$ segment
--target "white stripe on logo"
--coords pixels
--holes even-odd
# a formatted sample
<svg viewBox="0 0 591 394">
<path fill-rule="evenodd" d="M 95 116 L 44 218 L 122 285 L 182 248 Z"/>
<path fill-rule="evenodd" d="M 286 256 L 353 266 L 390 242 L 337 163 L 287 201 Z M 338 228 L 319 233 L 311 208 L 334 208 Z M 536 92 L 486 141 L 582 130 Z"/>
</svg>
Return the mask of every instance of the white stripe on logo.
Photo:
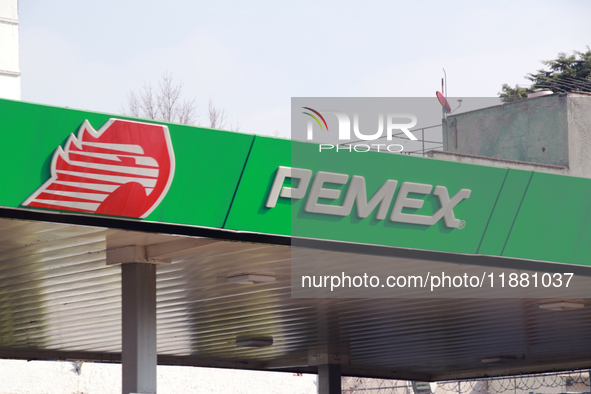
<svg viewBox="0 0 591 394">
<path fill-rule="evenodd" d="M 48 193 L 56 195 L 60 195 L 70 197 L 91 200 L 103 202 L 109 194 L 86 193 L 82 192 L 59 191 L 57 190 L 49 190 L 45 189 L 43 193 Z"/>
<path fill-rule="evenodd" d="M 139 178 L 119 176 L 88 173 L 69 171 L 65 171 L 60 170 L 56 171 L 58 174 L 71 175 L 86 178 L 106 181 L 115 183 L 124 184 L 130 182 L 135 182 L 139 183 L 145 187 L 154 188 L 157 182 L 157 179 L 153 179 Z"/>
<path fill-rule="evenodd" d="M 112 165 L 94 163 L 86 162 L 73 161 L 69 161 L 69 164 L 82 167 L 90 168 L 123 173 L 137 175 L 141 175 L 151 177 L 158 177 L 159 169 L 147 169 L 136 167 L 131 167 Z"/>
<path fill-rule="evenodd" d="M 53 184 L 56 184 L 73 187 L 78 188 L 82 188 L 90 190 L 101 191 L 109 193 L 117 189 L 121 185 L 112 185 L 92 183 L 76 182 L 72 182 L 56 180 Z"/>
<path fill-rule="evenodd" d="M 82 145 L 112 150 L 116 150 L 126 152 L 138 154 L 144 154 L 143 148 L 141 146 L 133 144 L 125 144 L 105 143 L 83 142 L 82 141 Z"/>
<path fill-rule="evenodd" d="M 100 205 L 100 203 L 77 202 L 71 201 L 57 201 L 51 200 L 35 199 L 34 202 L 39 203 L 51 205 L 67 207 L 72 208 L 92 211 L 96 211 Z"/>
<path fill-rule="evenodd" d="M 92 157 L 121 162 L 120 157 L 131 158 L 135 160 L 135 164 L 140 165 L 149 166 L 158 168 L 158 164 L 156 160 L 151 157 L 145 156 L 140 156 L 117 154 L 97 153 L 93 152 L 77 151 L 69 151 L 70 155 L 74 154 L 79 155 Z"/>
</svg>

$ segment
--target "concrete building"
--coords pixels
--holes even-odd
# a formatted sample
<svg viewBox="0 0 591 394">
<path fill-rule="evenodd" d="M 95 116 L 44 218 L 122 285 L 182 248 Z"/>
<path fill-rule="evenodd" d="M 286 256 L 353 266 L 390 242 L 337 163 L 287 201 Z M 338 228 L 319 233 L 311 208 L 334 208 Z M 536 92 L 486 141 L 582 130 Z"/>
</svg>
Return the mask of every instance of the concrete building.
<svg viewBox="0 0 591 394">
<path fill-rule="evenodd" d="M 443 151 L 432 151 L 431 156 L 435 158 L 499 167 L 509 167 L 519 169 L 591 178 L 591 100 L 591 95 L 586 93 L 572 92 L 531 98 L 450 116 L 443 123 Z"/>
<path fill-rule="evenodd" d="M 21 74 L 19 66 L 19 55 L 18 30 L 19 26 L 18 13 L 18 0 L 0 0 L 0 46 L 2 49 L 0 52 L 0 97 L 9 99 L 20 100 L 21 96 L 20 78 Z"/>
</svg>

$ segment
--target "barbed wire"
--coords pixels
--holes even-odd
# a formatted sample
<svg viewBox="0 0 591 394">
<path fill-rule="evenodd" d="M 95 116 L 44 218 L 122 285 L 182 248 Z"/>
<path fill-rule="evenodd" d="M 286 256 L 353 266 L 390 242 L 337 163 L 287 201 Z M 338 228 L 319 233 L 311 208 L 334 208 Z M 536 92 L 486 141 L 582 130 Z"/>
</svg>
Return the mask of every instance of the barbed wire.
<svg viewBox="0 0 591 394">
<path fill-rule="evenodd" d="M 550 394 L 573 393 L 591 393 L 589 371 L 581 370 L 532 375 L 524 375 L 456 381 L 444 381 L 431 385 L 432 394 L 501 394 L 505 393 L 518 394 Z M 351 394 L 419 394 L 414 392 L 412 382 L 408 381 L 381 379 L 375 379 L 348 377 L 342 377 L 342 393 Z"/>
</svg>

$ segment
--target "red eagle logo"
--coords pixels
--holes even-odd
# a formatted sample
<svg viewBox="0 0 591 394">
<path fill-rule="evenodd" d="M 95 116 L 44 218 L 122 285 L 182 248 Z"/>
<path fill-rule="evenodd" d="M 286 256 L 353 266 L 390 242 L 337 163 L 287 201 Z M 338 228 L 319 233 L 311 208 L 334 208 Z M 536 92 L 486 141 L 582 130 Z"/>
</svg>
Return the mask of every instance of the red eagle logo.
<svg viewBox="0 0 591 394">
<path fill-rule="evenodd" d="M 65 143 L 65 147 L 58 146 L 53 156 L 51 164 L 51 177 L 22 204 L 23 206 L 79 212 L 140 218 L 145 218 L 155 209 L 167 193 L 174 175 L 175 161 L 168 126 L 116 119 L 110 119 L 96 132 L 86 119 L 80 128 L 77 137 L 72 134 Z"/>
</svg>

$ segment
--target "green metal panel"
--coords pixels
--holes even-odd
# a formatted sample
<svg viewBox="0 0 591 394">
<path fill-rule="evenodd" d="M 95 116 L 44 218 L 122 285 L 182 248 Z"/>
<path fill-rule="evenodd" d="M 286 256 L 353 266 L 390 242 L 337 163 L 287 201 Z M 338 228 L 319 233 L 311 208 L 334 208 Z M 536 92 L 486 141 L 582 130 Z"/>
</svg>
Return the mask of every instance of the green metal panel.
<svg viewBox="0 0 591 394">
<path fill-rule="evenodd" d="M 588 200 L 591 195 L 591 180 L 587 179 L 547 174 L 534 173 L 502 255 L 504 256 L 582 265 L 591 265 L 591 205 Z"/>
<path fill-rule="evenodd" d="M 398 155 L 372 152 L 362 153 L 327 151 L 319 152 L 316 144 L 291 142 L 291 159 L 289 155 L 289 142 L 257 137 L 228 219 L 226 227 L 235 230 L 285 234 L 303 237 L 412 248 L 465 253 L 476 253 L 489 217 L 507 170 Z M 455 217 L 467 221 L 464 229 L 447 228 L 442 220 L 431 226 L 389 221 L 392 205 L 385 220 L 376 220 L 376 210 L 366 218 L 359 218 L 354 207 L 351 215 L 342 217 L 306 212 L 304 208 L 306 197 L 297 201 L 280 197 L 275 208 L 266 208 L 265 203 L 279 165 L 288 166 L 291 161 L 292 167 L 309 169 L 315 173 L 322 171 L 361 176 L 365 177 L 368 199 L 389 179 L 398 181 L 397 191 L 403 182 L 410 182 L 446 186 L 451 197 L 463 188 L 473 190 L 470 198 L 459 203 L 454 209 Z M 424 198 L 424 206 L 418 210 L 405 208 L 403 212 L 431 215 L 440 208 L 439 199 L 432 194 L 426 196 L 416 194 L 412 198 Z M 348 184 L 325 186 L 341 190 L 340 199 L 322 202 L 326 204 L 342 205 L 350 180 Z"/>
<path fill-rule="evenodd" d="M 524 195 L 533 173 L 531 171 L 527 171 L 508 169 L 500 194 L 493 211 L 485 233 L 478 251 L 479 254 L 492 255 L 501 255 L 510 231 L 520 207 Z"/>
<path fill-rule="evenodd" d="M 274 209 L 269 209 L 264 206 L 278 166 L 291 166 L 291 148 L 292 142 L 288 140 L 273 139 L 268 137 L 256 136 L 253 144 L 252 149 L 233 202 L 225 227 L 232 230 L 247 231 L 291 236 L 291 200 L 281 198 Z"/>
<path fill-rule="evenodd" d="M 0 140 L 4 149 L 1 157 L 0 186 L 1 184 L 0 206 L 17 207 L 44 182 L 49 178 L 49 167 L 52 155 L 56 148 L 64 143 L 71 133 L 76 133 L 85 118 L 93 124 L 102 126 L 111 116 L 103 114 L 84 112 L 5 100 L 0 100 Z"/>
<path fill-rule="evenodd" d="M 156 210 L 145 219 L 160 222 L 222 228 L 247 158 L 254 136 L 250 135 L 216 130 L 169 124 L 172 141 L 175 150 L 176 164 L 175 176 L 170 189 L 165 198 Z"/>
<path fill-rule="evenodd" d="M 162 202 L 145 220 L 212 227 L 222 227 L 224 222 L 254 137 L 250 135 L 146 120 L 140 121 L 168 125 L 176 159 L 176 170 L 170 189 Z M 97 129 L 111 118 L 139 120 L 127 117 L 52 107 L 0 99 L 0 141 L 5 150 L 0 158 L 0 207 L 18 207 L 43 183 L 50 177 L 50 162 L 56 148 L 63 145 L 71 133 L 76 134 L 85 118 Z"/>
<path fill-rule="evenodd" d="M 344 150 L 319 152 L 317 145 L 167 123 L 176 159 L 176 169 L 170 189 L 158 207 L 144 220 L 182 225 L 221 228 L 232 230 L 448 252 L 502 256 L 584 265 L 590 265 L 591 209 L 587 199 L 591 194 L 591 180 L 571 177 L 536 173 L 376 152 L 357 153 Z M 0 138 L 4 151 L 0 158 L 0 207 L 18 208 L 49 176 L 51 158 L 56 148 L 63 145 L 70 134 L 76 133 L 85 119 L 97 129 L 114 116 L 5 100 L 0 100 Z M 311 170 L 314 178 L 320 171 L 349 175 L 347 184 L 326 183 L 323 188 L 341 190 L 340 197 L 334 200 L 319 198 L 319 204 L 342 206 L 353 175 L 364 176 L 368 201 L 387 180 L 397 180 L 397 186 L 385 219 L 376 219 L 377 207 L 367 218 L 358 217 L 355 205 L 348 217 L 309 212 L 304 209 L 313 182 L 302 199 L 279 197 L 275 207 L 267 208 L 266 203 L 279 166 Z M 471 189 L 471 195 L 452 208 L 456 218 L 465 221 L 460 228 L 448 227 L 442 219 L 432 225 L 403 223 L 389 220 L 403 181 L 446 187 L 451 198 L 462 189 Z M 403 213 L 432 216 L 442 205 L 437 195 L 411 193 L 407 197 L 425 201 L 421 208 L 403 208 Z M 287 178 L 283 185 L 297 187 L 299 181 Z"/>
</svg>

